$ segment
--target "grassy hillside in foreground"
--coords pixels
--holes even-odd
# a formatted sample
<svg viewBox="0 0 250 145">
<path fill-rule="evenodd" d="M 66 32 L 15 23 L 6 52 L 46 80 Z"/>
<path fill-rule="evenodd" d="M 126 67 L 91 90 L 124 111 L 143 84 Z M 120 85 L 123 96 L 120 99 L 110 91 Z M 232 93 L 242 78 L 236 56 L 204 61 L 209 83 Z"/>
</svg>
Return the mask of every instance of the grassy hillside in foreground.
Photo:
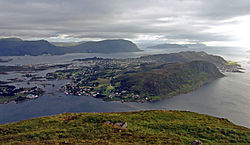
<svg viewBox="0 0 250 145">
<path fill-rule="evenodd" d="M 250 129 L 235 125 L 227 120 L 222 118 L 218 118 L 206 115 L 196 113 L 181 111 L 140 111 L 138 112 L 108 113 L 66 113 L 54 116 L 37 118 L 4 125 L 0 125 L 0 143 L 5 144 L 16 144 L 20 143 L 27 144 L 52 144 L 61 143 L 59 144 L 72 143 L 99 144 L 190 144 L 195 140 L 199 140 L 204 144 L 250 144 Z M 125 130 L 106 123 L 108 121 L 113 123 L 122 122 L 127 122 L 128 126 Z"/>
</svg>

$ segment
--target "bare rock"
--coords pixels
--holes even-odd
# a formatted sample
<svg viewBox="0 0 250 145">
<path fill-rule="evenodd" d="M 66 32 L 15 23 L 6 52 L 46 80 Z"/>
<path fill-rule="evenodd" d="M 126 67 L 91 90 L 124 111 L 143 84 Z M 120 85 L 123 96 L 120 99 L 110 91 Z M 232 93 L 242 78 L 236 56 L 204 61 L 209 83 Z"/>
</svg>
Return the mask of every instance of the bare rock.
<svg viewBox="0 0 250 145">
<path fill-rule="evenodd" d="M 196 139 L 193 143 L 193 145 L 203 145 L 201 141 L 197 140 Z"/>
<path fill-rule="evenodd" d="M 128 125 L 128 123 L 126 122 L 118 122 L 114 124 L 112 122 L 108 121 L 104 122 L 104 124 L 108 125 L 112 125 L 114 127 L 122 129 L 127 129 Z"/>
<path fill-rule="evenodd" d="M 127 129 L 128 125 L 127 122 L 124 122 L 122 126 L 120 127 L 123 129 Z"/>
<path fill-rule="evenodd" d="M 108 125 L 112 125 L 114 124 L 109 121 L 106 121 L 105 124 Z"/>
<path fill-rule="evenodd" d="M 127 129 L 128 125 L 128 123 L 126 122 L 123 122 L 119 123 L 115 123 L 114 126 L 117 127 L 121 128 L 122 129 Z"/>
</svg>

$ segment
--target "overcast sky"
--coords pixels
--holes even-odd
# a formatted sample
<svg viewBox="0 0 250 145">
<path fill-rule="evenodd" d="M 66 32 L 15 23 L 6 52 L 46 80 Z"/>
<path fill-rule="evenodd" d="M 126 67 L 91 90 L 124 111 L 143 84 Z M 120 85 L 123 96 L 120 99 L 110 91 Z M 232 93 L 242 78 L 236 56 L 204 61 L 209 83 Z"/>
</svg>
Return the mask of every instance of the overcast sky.
<svg viewBox="0 0 250 145">
<path fill-rule="evenodd" d="M 24 39 L 46 39 L 52 41 L 72 41 L 89 40 L 112 39 L 119 38 L 128 39 L 137 42 L 144 42 L 149 41 L 156 42 L 185 43 L 202 42 L 211 45 L 238 45 L 242 46 L 247 45 L 250 32 L 250 0 L 0 0 L 0 37 L 20 37 Z"/>
</svg>

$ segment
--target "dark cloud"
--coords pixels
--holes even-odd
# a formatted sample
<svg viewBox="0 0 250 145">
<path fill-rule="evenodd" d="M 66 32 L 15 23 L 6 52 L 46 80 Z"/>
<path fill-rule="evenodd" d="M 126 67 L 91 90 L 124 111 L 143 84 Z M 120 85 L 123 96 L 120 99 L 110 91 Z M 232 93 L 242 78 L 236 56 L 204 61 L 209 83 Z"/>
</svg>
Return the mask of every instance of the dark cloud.
<svg viewBox="0 0 250 145">
<path fill-rule="evenodd" d="M 141 35 L 152 36 L 161 36 L 168 39 L 178 40 L 207 42 L 212 41 L 229 41 L 233 39 L 231 36 L 214 32 L 205 32 L 214 26 L 237 23 L 237 21 L 227 21 L 236 17 L 250 14 L 250 0 L 0 0 L 0 37 L 17 36 L 24 38 L 49 38 L 64 35 L 68 37 L 83 39 L 100 39 L 115 38 L 138 39 Z"/>
</svg>

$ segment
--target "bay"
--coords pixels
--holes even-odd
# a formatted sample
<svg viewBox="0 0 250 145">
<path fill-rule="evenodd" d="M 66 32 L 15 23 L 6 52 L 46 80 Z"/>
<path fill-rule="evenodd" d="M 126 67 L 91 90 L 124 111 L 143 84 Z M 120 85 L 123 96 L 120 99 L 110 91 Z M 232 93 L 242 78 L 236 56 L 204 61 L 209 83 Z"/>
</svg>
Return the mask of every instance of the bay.
<svg viewBox="0 0 250 145">
<path fill-rule="evenodd" d="M 250 128 L 250 73 L 250 54 L 244 49 L 213 47 L 199 49 L 195 48 L 190 50 L 197 51 L 205 51 L 212 54 L 220 55 L 227 59 L 239 62 L 245 70 L 245 73 L 226 73 L 226 77 L 221 78 L 203 86 L 195 91 L 185 94 L 183 94 L 157 102 L 135 103 L 107 102 L 88 96 L 77 96 L 65 95 L 62 93 L 58 92 L 58 88 L 67 82 L 66 80 L 55 81 L 56 87 L 46 86 L 46 91 L 50 92 L 50 94 L 46 94 L 36 99 L 16 104 L 12 102 L 8 104 L 0 104 L 0 124 L 28 119 L 30 118 L 58 114 L 65 112 L 117 112 L 143 110 L 161 109 L 172 110 L 183 110 L 196 112 L 226 118 L 235 123 Z M 0 65 L 40 64 L 46 63 L 53 64 L 69 63 L 74 59 L 91 57 L 95 56 L 107 58 L 119 58 L 136 57 L 144 55 L 152 54 L 176 52 L 189 50 L 191 49 L 177 49 L 159 50 L 145 49 L 145 52 L 129 53 L 105 54 L 69 54 L 58 56 L 26 56 L 2 57 L 0 58 L 7 59 L 12 58 L 13 60 L 7 63 L 1 63 Z M 8 75 L 0 75 L 0 81 L 9 78 L 20 77 L 20 74 L 12 73 Z M 41 72 L 41 74 L 46 74 L 46 72 Z M 40 85 L 35 83 L 32 85 Z M 22 85 L 21 83 L 15 85 Z"/>
</svg>

